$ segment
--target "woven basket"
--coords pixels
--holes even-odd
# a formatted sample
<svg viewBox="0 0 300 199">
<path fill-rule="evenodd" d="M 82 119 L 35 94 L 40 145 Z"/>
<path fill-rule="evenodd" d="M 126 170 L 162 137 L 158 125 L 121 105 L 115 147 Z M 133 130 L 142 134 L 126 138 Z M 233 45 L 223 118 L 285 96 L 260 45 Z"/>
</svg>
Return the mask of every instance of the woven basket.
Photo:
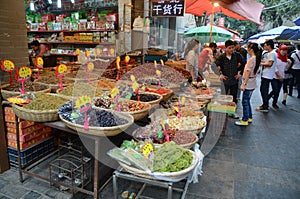
<svg viewBox="0 0 300 199">
<path fill-rule="evenodd" d="M 195 140 L 193 142 L 179 145 L 180 146 L 182 146 L 184 148 L 189 149 L 193 147 L 198 141 L 199 140 L 198 136 L 194 133 L 188 132 L 191 134 L 195 137 Z M 135 137 L 135 135 L 137 131 L 137 128 L 135 131 L 134 130 L 132 134 L 133 138 L 137 141 L 141 141 L 139 140 Z M 154 143 L 154 146 L 159 148 L 160 147 L 163 145 L 161 144 Z"/>
<path fill-rule="evenodd" d="M 12 104 L 12 107 L 15 114 L 20 118 L 26 120 L 37 122 L 47 122 L 54 121 L 58 120 L 58 116 L 57 111 L 59 110 L 47 110 L 43 111 L 39 110 L 30 110 L 23 107 L 19 106 L 15 104 Z"/>
<path fill-rule="evenodd" d="M 162 56 L 166 55 L 168 52 L 167 50 L 156 50 L 150 49 L 152 50 L 147 50 L 147 54 L 149 55 Z"/>
<path fill-rule="evenodd" d="M 146 102 L 148 103 L 152 106 L 154 106 L 158 104 L 162 101 L 163 97 L 162 95 L 154 93 L 148 92 L 138 92 L 141 94 L 148 94 L 155 95 L 159 98 L 157 100 Z"/>
<path fill-rule="evenodd" d="M 193 156 L 193 160 L 190 166 L 187 168 L 181 171 L 175 172 L 157 172 L 149 173 L 145 171 L 135 168 L 119 161 L 118 161 L 121 166 L 128 172 L 134 174 L 134 175 L 150 179 L 167 181 L 174 182 L 178 182 L 186 178 L 190 172 L 192 172 L 194 168 L 195 168 L 199 161 L 199 159 L 197 155 L 193 151 L 189 150 L 190 154 L 191 152 Z"/>
<path fill-rule="evenodd" d="M 172 91 L 174 90 L 169 89 L 167 89 L 171 91 L 169 93 L 161 94 L 158 95 L 162 95 L 163 99 L 162 97 L 162 101 L 166 101 L 173 96 L 174 92 Z M 149 87 L 151 89 L 157 89 L 157 86 L 149 85 L 146 86 Z M 153 92 L 148 92 L 151 93 L 155 93 Z M 165 87 L 164 89 L 166 89 Z"/>
<path fill-rule="evenodd" d="M 140 103 L 149 105 L 148 106 L 148 108 L 137 111 L 128 112 L 124 112 L 122 111 L 118 113 L 124 113 L 132 115 L 134 119 L 134 121 L 138 121 L 142 119 L 147 115 L 149 114 L 149 109 L 150 111 L 151 105 L 147 102 L 140 102 Z M 95 109 L 110 110 L 110 109 L 101 108 L 96 106 L 94 106 Z M 134 100 L 130 100 L 128 101 L 132 101 Z M 134 102 L 138 103 L 135 101 L 134 101 Z"/>
<path fill-rule="evenodd" d="M 20 92 L 10 91 L 6 91 L 8 90 L 1 89 L 1 94 L 4 100 L 5 98 L 5 100 L 8 99 L 10 97 L 17 96 L 21 94 Z M 26 92 L 26 94 L 35 93 L 43 92 L 44 93 L 50 93 L 51 91 L 51 89 L 48 85 L 48 88 L 43 90 L 30 92 Z"/>
<path fill-rule="evenodd" d="M 40 82 L 37 80 L 34 81 L 34 82 L 41 85 L 47 86 L 51 88 L 51 93 L 56 93 L 56 92 L 60 87 L 59 88 L 58 84 L 49 84 L 41 82 Z M 72 83 L 68 84 L 64 84 L 61 86 L 66 87 L 72 84 Z"/>
<path fill-rule="evenodd" d="M 124 113 L 120 113 L 113 111 L 110 112 L 112 112 L 119 117 L 127 120 L 128 122 L 127 124 L 111 127 L 96 127 L 90 126 L 88 130 L 84 130 L 83 125 L 75 124 L 68 121 L 64 119 L 59 115 L 59 118 L 70 128 L 80 133 L 96 136 L 114 136 L 119 134 L 124 131 L 131 125 L 134 123 L 134 117 L 129 114 Z M 108 110 L 106 111 L 110 111 L 111 110 Z"/>
</svg>

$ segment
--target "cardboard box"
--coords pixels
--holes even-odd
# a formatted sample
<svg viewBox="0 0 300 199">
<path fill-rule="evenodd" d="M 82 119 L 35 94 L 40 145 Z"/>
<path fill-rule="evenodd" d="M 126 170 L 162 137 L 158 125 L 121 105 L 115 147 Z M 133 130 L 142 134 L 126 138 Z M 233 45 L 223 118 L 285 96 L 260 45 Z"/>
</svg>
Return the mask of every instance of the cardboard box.
<svg viewBox="0 0 300 199">
<path fill-rule="evenodd" d="M 233 102 L 218 102 L 214 101 L 216 102 L 212 102 L 207 105 L 207 110 L 213 112 L 219 112 L 224 113 L 235 114 L 236 110 L 236 104 Z"/>
<path fill-rule="evenodd" d="M 32 133 L 33 132 L 38 131 L 43 128 L 46 127 L 42 124 L 36 123 L 38 124 L 33 125 L 28 127 L 19 129 L 19 135 L 23 135 Z M 7 132 L 10 133 L 16 134 L 16 129 L 14 126 L 13 128 L 7 127 Z M 50 128 L 49 126 L 48 128 Z"/>
</svg>

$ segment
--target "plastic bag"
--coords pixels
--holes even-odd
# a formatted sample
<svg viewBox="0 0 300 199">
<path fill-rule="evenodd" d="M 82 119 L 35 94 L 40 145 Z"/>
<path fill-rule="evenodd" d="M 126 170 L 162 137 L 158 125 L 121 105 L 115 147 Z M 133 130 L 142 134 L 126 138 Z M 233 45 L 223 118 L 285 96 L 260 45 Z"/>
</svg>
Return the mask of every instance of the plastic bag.
<svg viewBox="0 0 300 199">
<path fill-rule="evenodd" d="M 192 174 L 188 179 L 188 182 L 198 183 L 198 175 L 200 175 L 201 176 L 203 172 L 202 169 L 203 162 L 204 156 L 204 154 L 200 151 L 199 146 L 198 144 L 195 144 L 194 148 L 194 152 L 195 152 L 199 159 L 199 161 Z"/>
</svg>

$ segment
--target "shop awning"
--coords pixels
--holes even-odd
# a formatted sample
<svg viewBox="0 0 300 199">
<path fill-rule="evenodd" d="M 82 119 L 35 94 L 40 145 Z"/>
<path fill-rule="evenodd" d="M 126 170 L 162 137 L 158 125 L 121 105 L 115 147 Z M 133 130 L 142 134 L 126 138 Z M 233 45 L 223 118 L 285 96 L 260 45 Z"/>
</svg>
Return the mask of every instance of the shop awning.
<svg viewBox="0 0 300 199">
<path fill-rule="evenodd" d="M 209 0 L 186 0 L 186 13 L 195 14 L 193 15 L 201 16 L 205 11 L 207 16 L 213 13 L 221 12 L 226 15 L 233 18 L 241 20 L 248 20 L 253 22 L 257 24 L 260 24 L 260 18 L 262 10 L 264 6 L 264 5 L 253 0 L 248 0 L 232 1 L 226 0 L 228 1 L 217 1 L 219 5 L 218 7 L 214 6 L 215 1 Z"/>
</svg>

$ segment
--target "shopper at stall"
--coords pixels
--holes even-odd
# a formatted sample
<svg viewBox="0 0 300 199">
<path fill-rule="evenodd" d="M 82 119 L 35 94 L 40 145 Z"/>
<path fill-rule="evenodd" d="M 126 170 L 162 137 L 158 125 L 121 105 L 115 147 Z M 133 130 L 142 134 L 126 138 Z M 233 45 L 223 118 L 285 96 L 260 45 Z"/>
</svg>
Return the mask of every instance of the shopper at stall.
<svg viewBox="0 0 300 199">
<path fill-rule="evenodd" d="M 277 53 L 277 60 L 275 68 L 275 73 L 273 78 L 271 82 L 272 90 L 269 94 L 268 98 L 269 100 L 272 98 L 273 98 L 273 102 L 272 104 L 273 108 L 278 109 L 279 109 L 278 105 L 277 104 L 278 99 L 282 85 L 284 79 L 286 67 L 287 69 L 291 63 L 291 60 L 288 59 L 288 53 L 287 55 L 288 50 L 288 46 L 284 45 L 281 45 L 278 50 Z"/>
<path fill-rule="evenodd" d="M 253 92 L 256 87 L 256 76 L 260 65 L 261 57 L 261 52 L 258 46 L 258 44 L 254 43 L 249 43 L 247 49 L 248 52 L 250 56 L 250 58 L 248 59 L 243 72 L 243 80 L 241 86 L 241 90 L 243 91 L 242 98 L 243 114 L 242 118 L 238 121 L 235 122 L 236 125 L 245 126 L 252 122 L 252 110 L 250 100 Z"/>
<path fill-rule="evenodd" d="M 221 78 L 224 84 L 225 92 L 225 93 L 233 96 L 233 100 L 236 104 L 237 103 L 237 99 L 238 81 L 241 76 L 239 72 L 239 68 L 241 65 L 243 61 L 241 55 L 238 53 L 234 52 L 234 43 L 232 40 L 228 40 L 225 42 L 226 52 L 220 55 L 217 59 L 215 63 L 220 73 L 220 80 Z M 234 118 L 238 118 L 238 116 L 234 115 L 231 116 Z"/>
<path fill-rule="evenodd" d="M 210 46 L 205 47 L 201 52 L 198 57 L 198 62 L 199 72 L 202 73 L 205 71 L 210 71 L 210 69 L 206 67 L 208 63 L 214 63 L 215 61 L 214 54 L 214 50 L 215 52 L 217 48 L 217 44 L 213 42 L 212 42 L 208 45 Z"/>
<path fill-rule="evenodd" d="M 298 93 L 297 99 L 298 97 L 300 100 L 300 45 L 299 43 L 296 47 L 296 52 L 291 55 L 292 60 L 293 58 L 293 63 L 292 68 L 294 76 L 296 80 L 296 84 Z"/>
<path fill-rule="evenodd" d="M 236 52 L 240 53 L 243 59 L 243 62 L 240 68 L 238 69 L 242 72 L 240 73 L 243 77 L 243 73 L 244 69 L 247 59 L 247 51 L 246 49 L 242 47 L 243 42 L 242 41 L 238 42 L 239 41 L 234 41 L 235 51 Z M 241 91 L 241 85 L 243 80 L 242 79 L 244 78 L 240 78 L 238 84 L 238 90 L 237 97 L 238 101 L 240 99 Z"/>
<path fill-rule="evenodd" d="M 30 56 L 34 56 L 34 57 L 38 56 L 42 56 L 47 55 L 48 51 L 48 49 L 44 44 L 40 44 L 39 41 L 35 40 L 31 42 L 30 45 L 32 49 L 32 51 L 30 55 Z"/>
<path fill-rule="evenodd" d="M 185 54 L 186 66 L 186 70 L 190 72 L 192 79 L 192 83 L 196 83 L 198 78 L 198 58 L 197 60 L 198 55 L 197 52 L 199 48 L 199 40 L 195 39 L 192 39 L 187 45 L 184 54 Z"/>
<path fill-rule="evenodd" d="M 264 43 L 264 50 L 268 52 L 263 56 L 265 57 L 261 62 L 261 66 L 263 67 L 262 74 L 260 89 L 260 91 L 262 99 L 263 104 L 255 109 L 258 111 L 265 112 L 269 112 L 269 90 L 270 84 L 274 76 L 275 72 L 275 68 L 277 60 L 277 55 L 274 49 L 274 44 L 273 40 L 269 40 Z"/>
</svg>

